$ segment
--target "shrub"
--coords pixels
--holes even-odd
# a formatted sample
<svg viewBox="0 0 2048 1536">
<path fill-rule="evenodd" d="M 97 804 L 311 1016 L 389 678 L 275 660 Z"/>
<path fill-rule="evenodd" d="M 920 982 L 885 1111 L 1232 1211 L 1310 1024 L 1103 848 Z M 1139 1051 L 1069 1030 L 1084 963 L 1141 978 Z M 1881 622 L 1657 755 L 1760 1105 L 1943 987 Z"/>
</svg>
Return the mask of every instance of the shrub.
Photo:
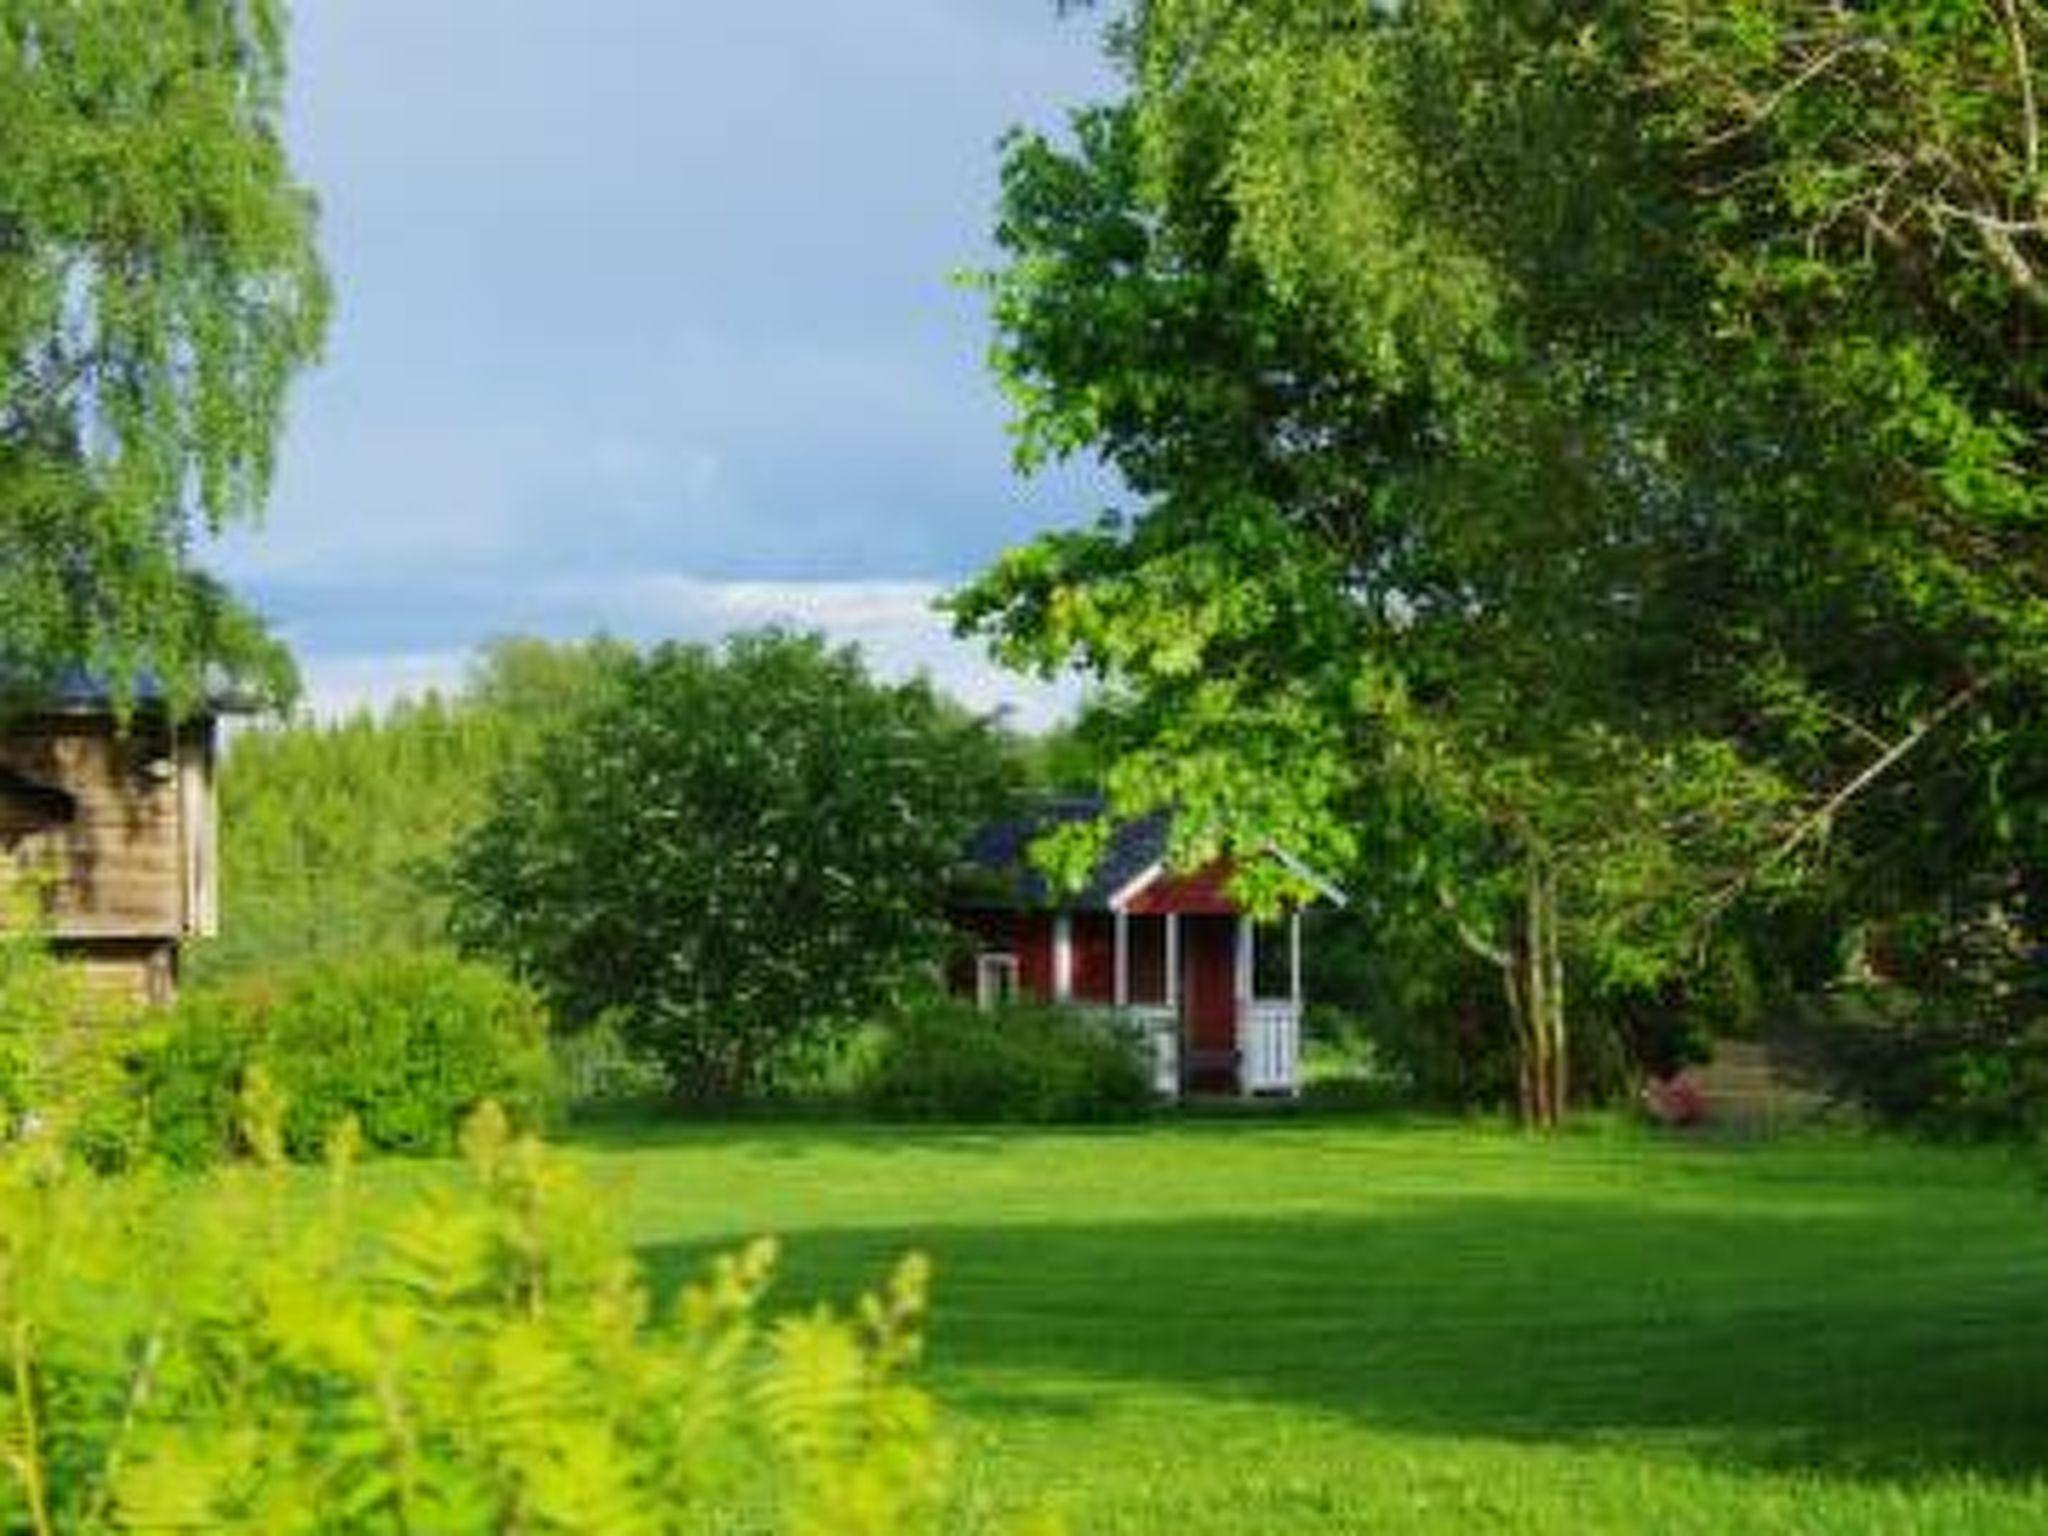
<svg viewBox="0 0 2048 1536">
<path fill-rule="evenodd" d="M 1149 1071 L 1138 1037 L 1110 1020 L 1066 1009 L 1022 1005 L 986 1013 L 962 1002 L 935 1002 L 904 1017 L 890 1027 L 871 1066 L 866 1096 L 874 1111 L 890 1118 L 1035 1123 L 1129 1119 L 1144 1115 L 1153 1103 Z"/>
<path fill-rule="evenodd" d="M 65 965 L 51 950 L 41 910 L 32 890 L 0 869 L 0 1144 L 33 1130 L 57 1140 L 98 1168 L 113 1168 L 132 1160 L 144 1136 L 144 1123 L 127 1078 L 133 1009 L 92 994 L 77 967 Z"/>
<path fill-rule="evenodd" d="M 202 1167 L 236 1150 L 239 1097 L 249 1068 L 258 1060 L 266 1012 L 246 990 L 240 993 L 190 993 L 181 999 L 175 1011 L 142 1038 L 135 1057 L 135 1091 L 147 1119 L 149 1151 L 178 1167 Z"/>
<path fill-rule="evenodd" d="M 918 1353 L 927 1273 L 913 1258 L 849 1322 L 822 1310 L 766 1323 L 756 1314 L 774 1262 L 767 1242 L 720 1262 L 671 1307 L 655 1308 L 631 1254 L 602 1223 L 607 1203 L 487 1106 L 465 1131 L 468 1176 L 438 1178 L 408 1206 L 357 1204 L 340 1135 L 327 1199 L 313 1200 L 274 1167 L 230 1167 L 183 1186 L 141 1176 L 94 1180 L 33 1151 L 0 1156 L 0 1529 L 337 1534 L 366 1531 L 648 1533 L 751 1531 L 868 1536 L 936 1530 L 943 1461 L 929 1401 L 904 1375 Z M 254 1126 L 249 1140 L 274 1161 L 283 1138 L 273 1117 Z"/>
<path fill-rule="evenodd" d="M 1832 984 L 1782 998 L 1773 1042 L 1784 1057 L 1837 1100 L 1857 1107 L 1881 1123 L 1940 1138 L 2029 1141 L 2048 1137 L 2048 947 L 2042 943 L 2041 919 L 2018 891 L 2000 884 L 1988 890 L 1966 888 L 1929 907 L 1843 931 Z"/>
<path fill-rule="evenodd" d="M 366 1146 L 382 1151 L 432 1155 L 452 1150 L 461 1119 L 485 1098 L 500 1102 L 521 1125 L 539 1125 L 554 1107 L 555 1077 L 542 1008 L 530 992 L 488 966 L 434 951 L 319 964 L 277 981 L 190 997 L 138 1055 L 139 1086 L 150 1116 L 152 1148 L 171 1162 L 199 1164 L 234 1146 L 237 1097 L 252 1066 L 261 1065 L 285 1102 L 284 1143 L 294 1157 L 316 1155 L 329 1128 L 346 1117 L 358 1122 Z"/>
<path fill-rule="evenodd" d="M 2005 1010 L 1967 1010 L 1953 1001 L 1897 986 L 1845 986 L 1793 1002 L 1774 1043 L 1805 1078 L 1840 1102 L 1856 1105 L 1881 1124 L 1943 1139 L 2028 1141 L 2048 1133 L 2048 1011 L 2010 999 Z"/>
</svg>

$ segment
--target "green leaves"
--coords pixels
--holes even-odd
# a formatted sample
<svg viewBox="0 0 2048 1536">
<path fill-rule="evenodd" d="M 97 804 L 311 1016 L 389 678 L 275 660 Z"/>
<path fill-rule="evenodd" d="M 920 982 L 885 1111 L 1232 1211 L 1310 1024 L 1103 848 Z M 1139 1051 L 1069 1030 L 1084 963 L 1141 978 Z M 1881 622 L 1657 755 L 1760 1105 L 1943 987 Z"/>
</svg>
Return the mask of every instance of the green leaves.
<svg viewBox="0 0 2048 1536">
<path fill-rule="evenodd" d="M 468 944 L 503 955 L 538 984 L 571 1026 L 613 1017 L 629 1037 L 661 1061 L 678 1093 L 717 1098 L 763 1089 L 834 1037 L 919 989 L 944 946 L 943 894 L 969 831 L 1001 804 L 1010 768 L 999 737 L 919 683 L 894 687 L 871 680 L 855 652 L 829 649 L 821 639 L 769 632 L 738 637 L 719 651 L 673 644 L 621 664 L 612 687 L 499 782 L 494 810 L 461 845 L 455 862 L 456 930 Z"/>
<path fill-rule="evenodd" d="M 268 973 L 258 982 L 187 993 L 173 1014 L 127 1050 L 128 1092 L 149 1119 L 147 1151 L 176 1165 L 194 1168 L 233 1154 L 240 1143 L 235 1100 L 251 1073 L 262 1073 L 282 1097 L 282 1150 L 309 1162 L 321 1156 L 332 1128 L 346 1120 L 364 1145 L 377 1151 L 423 1155 L 453 1152 L 458 1126 L 481 1101 L 497 1101 L 528 1128 L 547 1122 L 560 1094 L 544 1013 L 534 994 L 489 965 L 438 950 L 366 954 Z"/>
<path fill-rule="evenodd" d="M 212 0 L 171 8 L 130 0 L 81 7 L 56 0 L 0 0 L 0 324 L 0 665 L 39 676 L 84 663 L 124 689 L 147 669 L 187 703 L 211 663 L 252 671 L 264 686 L 288 681 L 259 626 L 187 565 L 197 535 L 258 512 L 267 491 L 288 381 L 318 353 L 329 297 L 313 244 L 313 201 L 291 177 L 279 128 L 284 26 L 276 0 Z"/>
<path fill-rule="evenodd" d="M 0 1529 L 112 1532 L 178 1529 L 257 1533 L 536 1531 L 607 1536 L 748 1530 L 902 1536 L 936 1527 L 944 1463 L 930 1402 L 908 1380 L 922 1325 L 929 1266 L 912 1258 L 849 1318 L 822 1310 L 765 1326 L 757 1314 L 775 1262 L 771 1243 L 720 1260 L 657 1319 L 636 1266 L 604 1223 L 605 1194 L 484 1110 L 469 1126 L 467 1176 L 443 1171 L 409 1204 L 357 1200 L 346 1167 L 337 1164 L 324 1205 L 267 1170 L 233 1169 L 184 1185 L 94 1179 L 0 1153 Z"/>
<path fill-rule="evenodd" d="M 1657 987 L 1698 962 L 1703 931 L 1736 900 L 1823 870 L 1870 784 L 1919 770 L 1923 715 L 1946 697 L 2009 713 L 2034 691 L 1975 690 L 1972 679 L 2043 674 L 2042 380 L 2033 269 L 2044 262 L 2035 102 L 2047 29 L 2039 4 L 1541 3 L 1146 0 L 1117 34 L 1127 99 L 1078 116 L 1070 144 L 1021 137 L 1007 148 L 995 346 L 1030 462 L 1091 447 L 1121 473 L 1140 510 L 1009 552 L 955 601 L 956 618 L 1016 665 L 1082 667 L 1112 687 L 1121 751 L 1108 776 L 1117 813 L 1173 805 L 1189 860 L 1269 840 L 1355 878 L 1385 908 L 1413 902 L 1505 969 L 1558 945 L 1595 989 Z M 1516 980 L 1523 996 L 1563 996 L 1562 974 Z M 1889 869 L 1934 854 L 1888 846 Z"/>
</svg>

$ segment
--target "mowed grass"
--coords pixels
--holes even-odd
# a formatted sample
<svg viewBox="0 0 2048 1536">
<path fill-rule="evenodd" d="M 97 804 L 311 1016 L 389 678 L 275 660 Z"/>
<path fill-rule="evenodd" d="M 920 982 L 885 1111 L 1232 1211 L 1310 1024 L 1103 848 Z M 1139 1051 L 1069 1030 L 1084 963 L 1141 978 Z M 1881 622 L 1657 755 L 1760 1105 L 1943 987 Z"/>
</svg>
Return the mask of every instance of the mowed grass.
<svg viewBox="0 0 2048 1536">
<path fill-rule="evenodd" d="M 2001 1156 L 1839 1140 L 1733 1145 L 1610 1135 L 1531 1141 L 1506 1131 L 1425 1125 L 1194 1122 L 1111 1132 L 1025 1133 L 753 1124 L 586 1134 L 581 1147 L 660 1283 L 672 1286 L 718 1248 L 758 1232 L 785 1239 L 784 1304 L 850 1296 L 910 1247 L 933 1255 L 938 1283 L 927 1380 L 944 1401 L 959 1445 L 962 1500 L 978 1509 L 1050 1504 L 1082 1532 L 2039 1532 L 2048 1525 L 2048 1204 L 2025 1169 Z"/>
</svg>

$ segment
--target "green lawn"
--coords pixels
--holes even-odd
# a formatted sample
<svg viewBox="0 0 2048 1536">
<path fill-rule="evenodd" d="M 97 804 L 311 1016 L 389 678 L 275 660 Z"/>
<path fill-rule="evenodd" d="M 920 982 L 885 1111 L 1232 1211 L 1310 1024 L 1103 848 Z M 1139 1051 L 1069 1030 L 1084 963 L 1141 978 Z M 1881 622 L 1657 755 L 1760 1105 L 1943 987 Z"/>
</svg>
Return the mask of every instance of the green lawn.
<svg viewBox="0 0 2048 1536">
<path fill-rule="evenodd" d="M 935 1256 L 939 1287 L 928 1377 L 954 1416 L 967 1499 L 979 1505 L 1050 1501 L 1082 1532 L 1630 1531 L 2028 1531 L 2048 1530 L 2048 1207 L 2026 1172 L 2001 1157 L 1839 1141 L 1738 1146 L 1591 1135 L 1535 1144 L 1505 1132 L 1441 1126 L 1200 1122 L 1116 1132 L 1032 1133 L 754 1125 L 586 1134 L 582 1142 L 657 1276 L 673 1283 L 718 1245 L 764 1230 L 788 1241 L 783 1301 L 849 1294 L 911 1245 Z"/>
</svg>

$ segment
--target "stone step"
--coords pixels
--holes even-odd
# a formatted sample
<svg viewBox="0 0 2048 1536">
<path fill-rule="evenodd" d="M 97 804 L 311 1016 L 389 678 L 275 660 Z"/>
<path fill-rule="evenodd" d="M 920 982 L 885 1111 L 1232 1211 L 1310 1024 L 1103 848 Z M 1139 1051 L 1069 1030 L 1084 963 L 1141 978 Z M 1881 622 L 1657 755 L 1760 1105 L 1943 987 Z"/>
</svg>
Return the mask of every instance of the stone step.
<svg viewBox="0 0 2048 1536">
<path fill-rule="evenodd" d="M 1690 1076 L 1705 1103 L 1708 1120 L 1749 1128 L 1776 1127 L 1808 1118 L 1824 1106 L 1824 1098 L 1795 1081 L 1773 1061 L 1769 1048 L 1755 1041 L 1719 1041 L 1712 1061 L 1691 1070 Z"/>
</svg>

